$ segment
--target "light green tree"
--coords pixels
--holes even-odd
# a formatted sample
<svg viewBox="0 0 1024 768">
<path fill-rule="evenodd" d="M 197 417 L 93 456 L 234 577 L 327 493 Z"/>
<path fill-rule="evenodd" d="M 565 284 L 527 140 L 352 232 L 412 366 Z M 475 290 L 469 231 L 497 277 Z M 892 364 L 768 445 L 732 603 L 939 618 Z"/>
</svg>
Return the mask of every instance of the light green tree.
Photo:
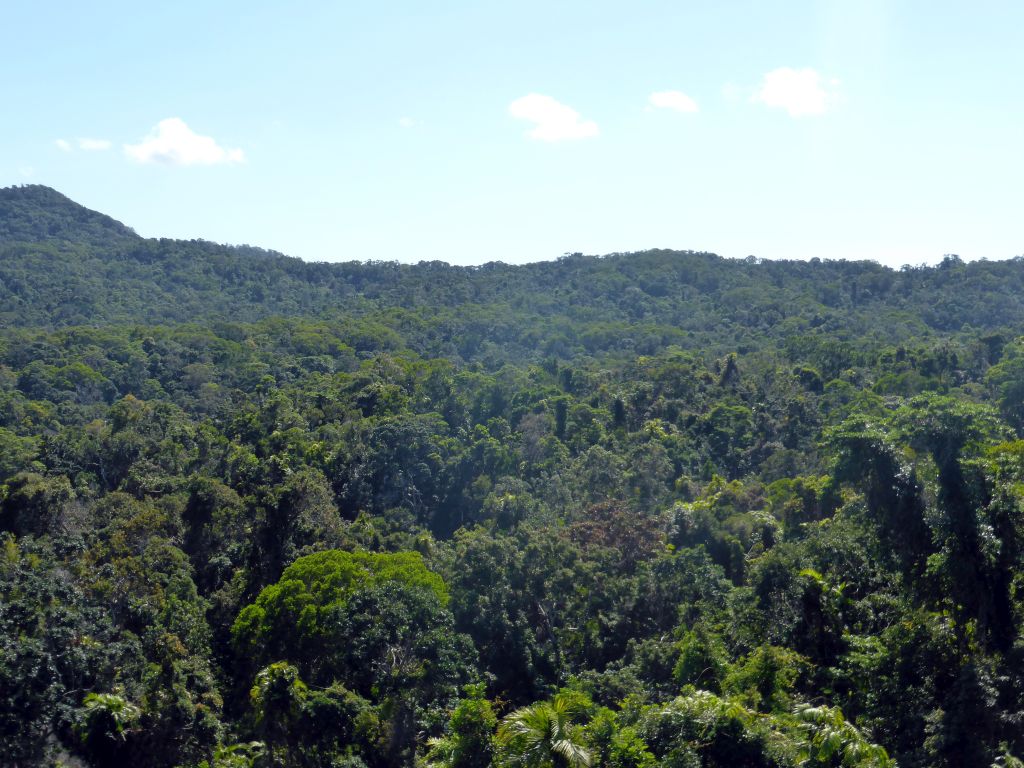
<svg viewBox="0 0 1024 768">
<path fill-rule="evenodd" d="M 890 758 L 884 748 L 871 742 L 864 734 L 845 718 L 839 709 L 826 706 L 812 706 L 804 704 L 797 706 L 795 713 L 802 725 L 807 741 L 801 752 L 801 766 L 833 766 L 875 768 L 896 768 L 896 762 Z"/>
<path fill-rule="evenodd" d="M 499 747 L 499 765 L 527 768 L 589 768 L 592 759 L 589 750 L 583 745 L 581 731 L 570 719 L 575 713 L 571 698 L 556 695 L 551 702 L 542 702 L 516 710 L 503 719 L 496 736 Z"/>
</svg>

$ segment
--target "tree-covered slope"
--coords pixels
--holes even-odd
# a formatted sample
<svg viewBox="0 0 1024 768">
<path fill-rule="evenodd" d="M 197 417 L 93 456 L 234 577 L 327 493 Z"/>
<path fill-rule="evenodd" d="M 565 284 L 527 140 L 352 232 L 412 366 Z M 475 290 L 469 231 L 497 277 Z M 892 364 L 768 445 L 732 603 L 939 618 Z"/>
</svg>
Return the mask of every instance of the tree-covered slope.
<svg viewBox="0 0 1024 768">
<path fill-rule="evenodd" d="M 1024 326 L 1020 261 L 891 270 L 870 263 L 729 261 L 710 254 L 660 251 L 467 269 L 438 264 L 309 264 L 255 249 L 132 237 L 40 187 L 5 191 L 8 238 L 0 252 L 0 765 L 187 768 L 735 768 L 952 768 L 1020 765 L 1024 740 Z"/>
<path fill-rule="evenodd" d="M 108 216 L 85 208 L 53 189 L 40 185 L 25 185 L 17 187 L 0 188 L 0 241 L 43 242 L 64 242 L 109 248 L 117 244 L 140 239 L 133 230 Z"/>
<path fill-rule="evenodd" d="M 51 189 L 33 186 L 0 191 L 0 325 L 49 327 L 120 322 L 160 323 L 199 320 L 256 320 L 270 316 L 301 316 L 390 310 L 408 324 L 424 321 L 450 327 L 454 347 L 488 341 L 517 348 L 516 341 L 541 336 L 553 352 L 611 347 L 614 342 L 601 338 L 600 325 L 619 341 L 636 337 L 622 328 L 673 335 L 672 342 L 691 347 L 752 344 L 776 346 L 794 334 L 818 332 L 843 340 L 869 338 L 892 342 L 905 335 L 973 328 L 1024 327 L 1024 261 L 964 263 L 951 257 L 938 266 L 892 270 L 870 262 L 766 262 L 724 259 L 708 253 L 660 251 L 591 257 L 576 254 L 553 261 L 514 267 L 495 263 L 473 268 L 441 264 L 356 263 L 311 264 L 251 247 L 228 247 L 202 241 L 144 240 L 111 219 L 79 207 Z M 592 327 L 588 338 L 580 337 L 580 324 Z"/>
</svg>

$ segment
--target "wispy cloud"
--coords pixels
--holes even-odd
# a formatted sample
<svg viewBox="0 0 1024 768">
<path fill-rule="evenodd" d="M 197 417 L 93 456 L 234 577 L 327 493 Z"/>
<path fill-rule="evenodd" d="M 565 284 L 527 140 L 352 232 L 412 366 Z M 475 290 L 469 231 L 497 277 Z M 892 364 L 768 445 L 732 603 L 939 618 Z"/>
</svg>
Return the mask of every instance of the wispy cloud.
<svg viewBox="0 0 1024 768">
<path fill-rule="evenodd" d="M 796 70 L 788 67 L 781 67 L 765 74 L 760 86 L 752 97 L 752 101 L 762 103 L 769 107 L 784 109 L 793 117 L 811 116 L 824 114 L 837 102 L 839 81 L 834 79 L 826 82 L 818 72 L 810 68 Z"/>
<path fill-rule="evenodd" d="M 245 162 L 243 150 L 222 147 L 211 137 L 196 134 L 181 118 L 174 117 L 161 120 L 140 143 L 124 145 L 124 151 L 127 156 L 140 163 L 158 163 L 182 166 L 228 164 Z"/>
<path fill-rule="evenodd" d="M 649 104 L 654 107 L 658 108 L 669 109 L 683 113 L 695 113 L 699 111 L 698 104 L 689 96 L 682 92 L 674 90 L 651 93 L 649 97 Z"/>
<path fill-rule="evenodd" d="M 407 116 L 402 116 L 404 117 L 399 118 L 398 123 L 400 127 L 408 129 L 417 126 L 418 122 L 412 118 Z"/>
<path fill-rule="evenodd" d="M 533 93 L 515 100 L 508 107 L 509 114 L 515 118 L 532 122 L 535 126 L 526 133 L 532 139 L 550 142 L 581 139 L 599 135 L 599 129 L 596 122 L 582 119 L 579 113 L 549 96 Z"/>
<path fill-rule="evenodd" d="M 79 149 L 85 151 L 104 151 L 110 149 L 112 145 L 111 141 L 105 139 L 87 138 L 77 138 L 74 145 L 69 141 L 65 139 L 57 139 L 54 143 L 59 149 L 65 152 L 72 152 L 75 146 Z"/>
<path fill-rule="evenodd" d="M 110 149 L 112 142 L 104 139 L 86 138 L 79 138 L 77 141 L 78 146 L 81 150 L 90 151 L 102 151 Z"/>
</svg>

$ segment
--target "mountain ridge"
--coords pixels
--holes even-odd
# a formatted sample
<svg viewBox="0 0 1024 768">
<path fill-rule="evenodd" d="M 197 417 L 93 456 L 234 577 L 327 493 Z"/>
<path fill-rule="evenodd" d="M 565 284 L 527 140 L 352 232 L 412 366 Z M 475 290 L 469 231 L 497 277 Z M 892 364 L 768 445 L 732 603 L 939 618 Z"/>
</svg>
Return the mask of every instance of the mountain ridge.
<svg viewBox="0 0 1024 768">
<path fill-rule="evenodd" d="M 1024 330 L 1024 260 L 966 262 L 950 256 L 937 266 L 893 269 L 868 261 L 778 261 L 728 259 L 706 252 L 657 250 L 599 256 L 568 254 L 554 261 L 515 265 L 494 262 L 475 267 L 452 266 L 443 262 L 310 262 L 248 246 L 227 246 L 200 240 L 146 239 L 110 217 L 83 207 L 50 188 L 35 185 L 0 190 L 0 326 L 54 328 L 132 323 L 247 322 L 278 316 L 346 319 L 371 313 L 395 326 L 418 326 L 438 351 L 490 342 L 523 357 L 628 344 L 720 349 L 728 336 L 741 348 L 778 347 L 808 333 L 857 344 L 872 340 L 893 343 L 908 335 L 955 332 L 962 328 Z M 579 323 L 610 330 L 580 336 Z"/>
<path fill-rule="evenodd" d="M 87 208 L 76 202 L 54 189 L 44 185 L 23 185 L 0 188 L 0 241 L 18 241 L 31 242 L 50 241 L 87 243 L 95 245 L 109 245 L 111 241 L 130 241 L 142 239 L 131 228 L 107 215 Z"/>
</svg>

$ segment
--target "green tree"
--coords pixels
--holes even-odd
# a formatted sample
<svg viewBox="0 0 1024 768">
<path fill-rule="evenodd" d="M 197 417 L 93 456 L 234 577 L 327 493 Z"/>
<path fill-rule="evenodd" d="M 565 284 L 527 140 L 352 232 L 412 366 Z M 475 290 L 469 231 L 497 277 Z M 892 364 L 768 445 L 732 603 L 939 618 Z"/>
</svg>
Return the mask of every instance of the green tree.
<svg viewBox="0 0 1024 768">
<path fill-rule="evenodd" d="M 489 768 L 494 754 L 494 733 L 497 723 L 497 718 L 490 702 L 484 698 L 484 685 L 468 685 L 464 690 L 467 696 L 459 701 L 452 713 L 445 736 L 432 739 L 426 759 L 428 764 L 452 768 Z"/>
<path fill-rule="evenodd" d="M 803 704 L 796 708 L 795 713 L 805 732 L 806 744 L 801 751 L 802 765 L 813 766 L 841 766 L 845 768 L 896 768 L 896 761 L 891 759 L 884 748 L 869 741 L 862 732 L 844 718 L 842 712 L 835 708 Z"/>
<path fill-rule="evenodd" d="M 331 550 L 300 558 L 285 570 L 279 582 L 264 589 L 255 602 L 241 611 L 232 630 L 236 649 L 250 660 L 263 665 L 276 658 L 289 661 L 309 684 L 325 687 L 340 683 L 380 707 L 388 725 L 388 736 L 380 751 L 391 765 L 412 765 L 418 733 L 422 730 L 437 733 L 447 718 L 447 710 L 456 704 L 459 686 L 472 681 L 474 656 L 470 640 L 454 631 L 452 616 L 446 607 L 448 591 L 441 577 L 426 568 L 418 552 L 386 554 L 354 553 Z"/>
<path fill-rule="evenodd" d="M 502 765 L 529 768 L 589 768 L 592 761 L 591 754 L 584 744 L 581 730 L 571 721 L 574 714 L 572 699 L 560 695 L 555 697 L 549 702 L 542 702 L 516 710 L 503 719 L 497 733 L 496 740 L 499 746 L 498 762 Z"/>
<path fill-rule="evenodd" d="M 126 745 L 130 732 L 138 728 L 142 712 L 139 706 L 114 693 L 89 693 L 85 697 L 75 729 L 85 751 L 100 765 L 115 765 L 129 755 Z"/>
</svg>

